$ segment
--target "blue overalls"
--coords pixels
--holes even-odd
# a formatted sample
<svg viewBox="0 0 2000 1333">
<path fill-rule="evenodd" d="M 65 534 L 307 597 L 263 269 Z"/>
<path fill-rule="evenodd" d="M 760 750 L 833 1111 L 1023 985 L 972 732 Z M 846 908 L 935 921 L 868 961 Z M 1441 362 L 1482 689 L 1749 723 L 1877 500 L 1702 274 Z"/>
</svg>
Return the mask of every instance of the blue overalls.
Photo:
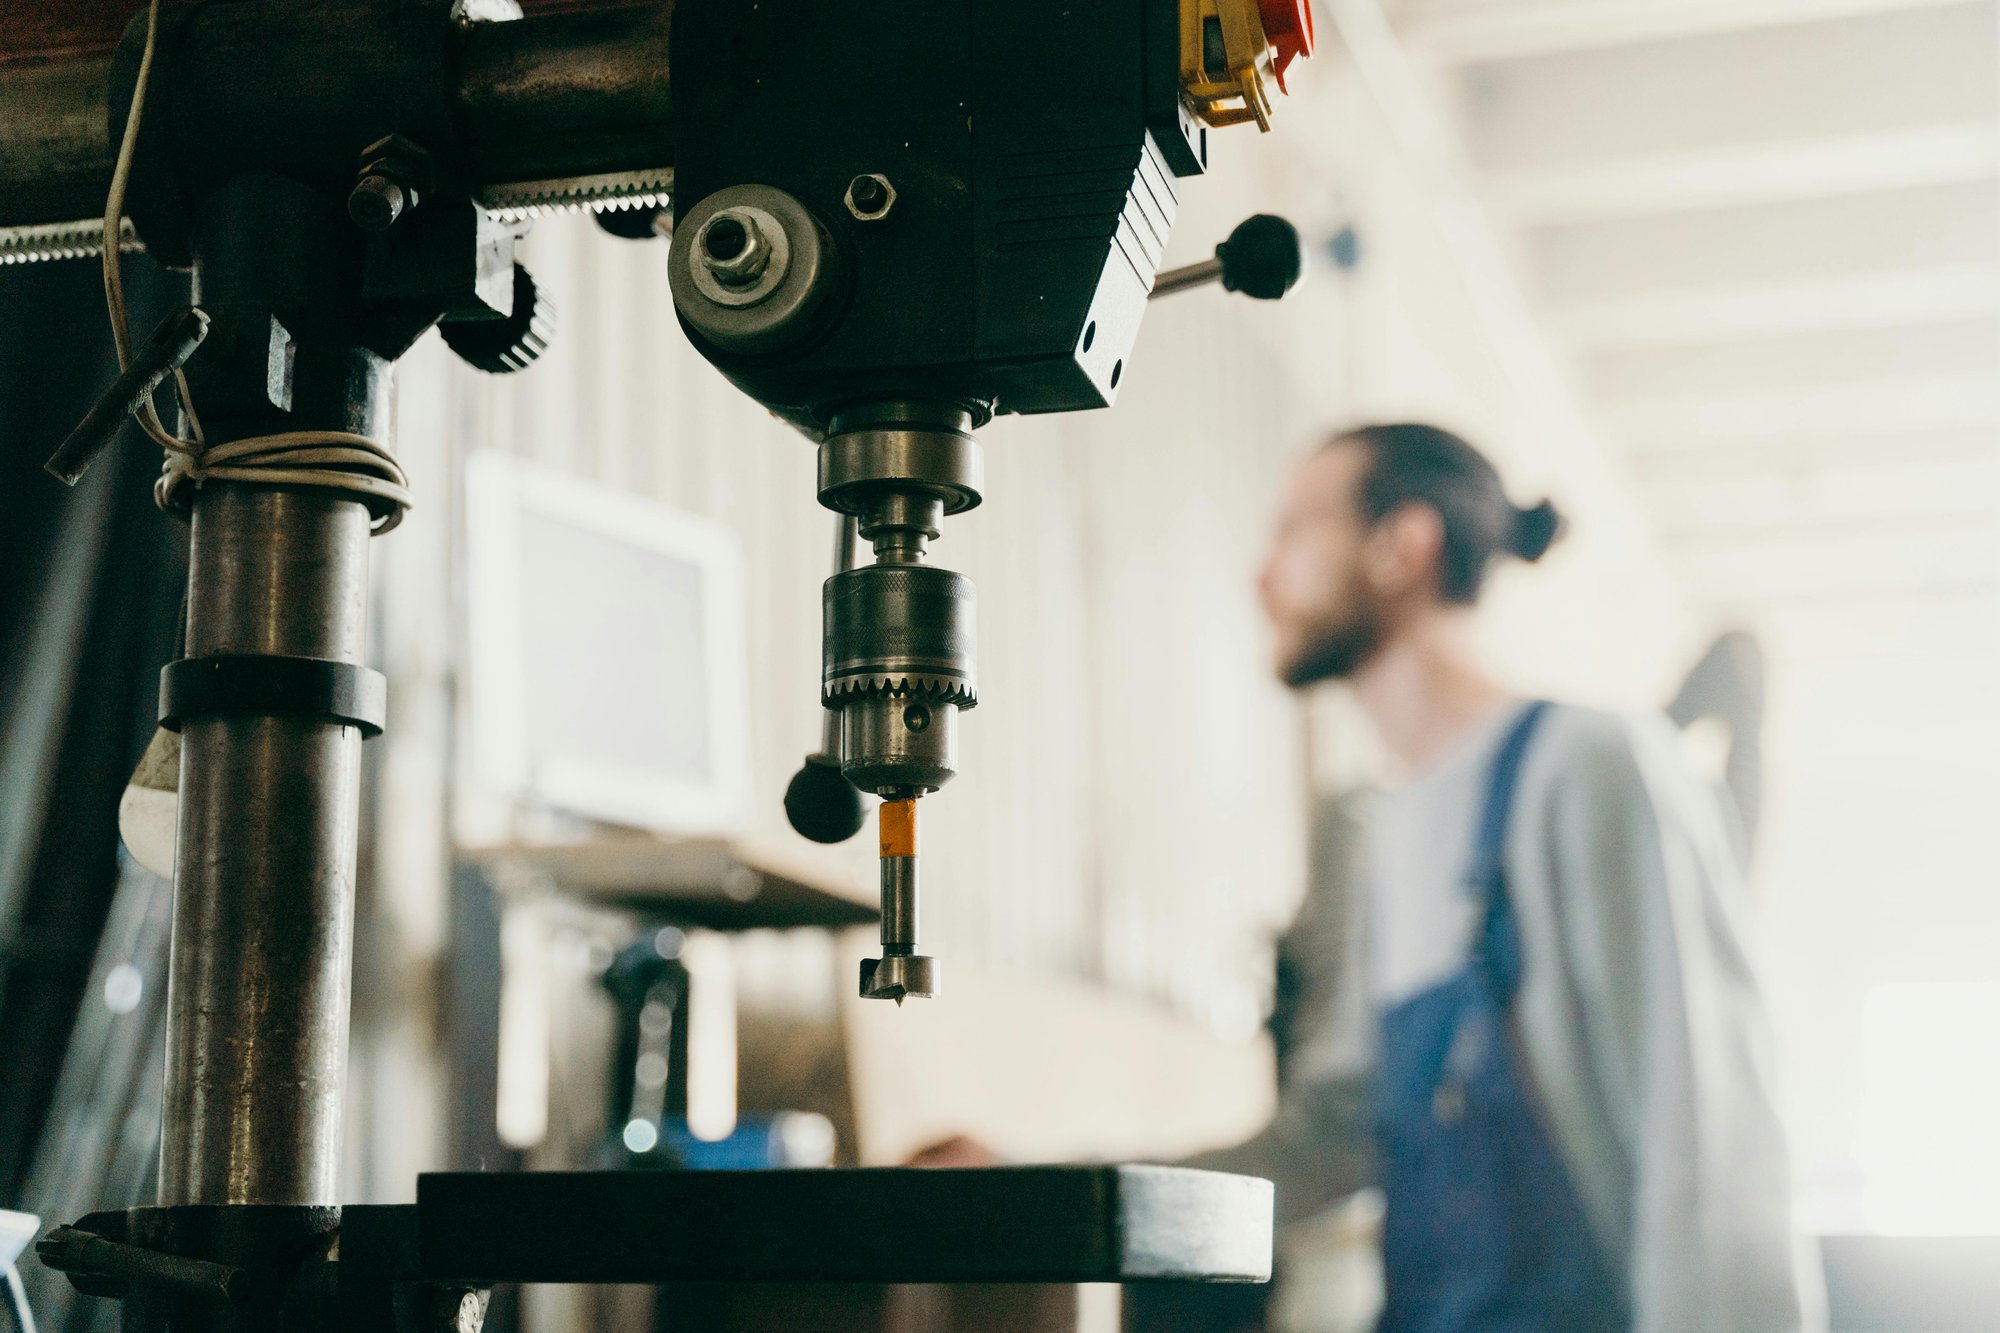
<svg viewBox="0 0 2000 1333">
<path fill-rule="evenodd" d="M 1379 1333 L 1616 1333 L 1631 1326 L 1622 1291 L 1599 1249 L 1555 1144 L 1550 1139 L 1509 1019 L 1522 965 L 1519 932 L 1505 881 L 1503 845 L 1523 756 L 1547 703 L 1531 703 L 1505 733 L 1493 763 L 1476 840 L 1469 886 L 1484 902 L 1483 921 L 1466 964 L 1447 979 L 1389 1009 L 1381 1018 L 1376 1121 L 1386 1211 L 1383 1235 L 1386 1299 Z"/>
</svg>

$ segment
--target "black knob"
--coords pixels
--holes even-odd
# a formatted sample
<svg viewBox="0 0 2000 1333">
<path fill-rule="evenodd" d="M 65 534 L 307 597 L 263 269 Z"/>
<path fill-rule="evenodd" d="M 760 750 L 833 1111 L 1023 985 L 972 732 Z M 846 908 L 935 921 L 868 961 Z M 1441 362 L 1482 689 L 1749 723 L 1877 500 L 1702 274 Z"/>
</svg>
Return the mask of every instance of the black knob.
<svg viewBox="0 0 2000 1333">
<path fill-rule="evenodd" d="M 1240 223 L 1215 251 L 1223 266 L 1222 284 L 1226 290 L 1269 301 L 1281 298 L 1300 280 L 1304 269 L 1304 251 L 1298 231 L 1288 220 L 1274 215 L 1257 214 Z"/>
<path fill-rule="evenodd" d="M 786 789 L 784 807 L 791 825 L 801 835 L 818 843 L 831 844 L 845 841 L 859 832 L 867 818 L 861 792 L 842 773 L 837 760 L 827 755 L 809 755 Z"/>
<path fill-rule="evenodd" d="M 505 317 L 453 320 L 440 324 L 440 333 L 447 345 L 463 360 L 478 369 L 497 375 L 522 370 L 546 350 L 552 336 L 555 314 L 554 305 L 541 293 L 529 272 L 519 263 L 514 265 L 512 309 Z"/>
</svg>

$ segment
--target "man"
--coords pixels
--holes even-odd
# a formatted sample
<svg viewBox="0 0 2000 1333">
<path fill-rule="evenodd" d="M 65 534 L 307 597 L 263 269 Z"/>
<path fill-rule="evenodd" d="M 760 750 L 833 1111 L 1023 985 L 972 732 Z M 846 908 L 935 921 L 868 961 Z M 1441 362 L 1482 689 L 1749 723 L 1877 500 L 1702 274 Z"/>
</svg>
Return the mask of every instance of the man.
<svg viewBox="0 0 2000 1333">
<path fill-rule="evenodd" d="M 1272 1177 L 1282 1222 L 1373 1183 L 1385 1194 L 1383 1333 L 1791 1333 L 1823 1324 L 1816 1270 L 1793 1235 L 1786 1146 L 1773 1104 L 1766 1020 L 1742 942 L 1739 856 L 1714 793 L 1689 769 L 1668 722 L 1514 697 L 1485 671 L 1473 644 L 1474 612 L 1491 564 L 1504 557 L 1539 560 L 1561 529 L 1553 506 L 1515 507 L 1491 464 L 1462 438 L 1428 425 L 1372 425 L 1331 439 L 1295 470 L 1259 584 L 1281 680 L 1294 688 L 1343 679 L 1405 775 L 1367 811 L 1367 852 L 1350 824 L 1321 873 L 1342 882 L 1346 902 L 1316 948 L 1331 1016 L 1283 1088 L 1274 1122 L 1256 1138 L 1189 1163 Z M 916 1159 L 942 1165 L 980 1161 L 978 1145 L 955 1139 Z"/>
<path fill-rule="evenodd" d="M 1787 1333 L 1819 1322 L 1817 1294 L 1793 1236 L 1785 1145 L 1772 1102 L 1764 1014 L 1740 940 L 1738 862 L 1715 800 L 1684 764 L 1666 723 L 1514 698 L 1485 671 L 1473 646 L 1473 615 L 1489 566 L 1503 555 L 1538 560 L 1561 526 L 1552 506 L 1514 507 L 1491 464 L 1460 437 L 1427 425 L 1368 426 L 1328 442 L 1296 470 L 1258 587 L 1274 630 L 1276 671 L 1292 687 L 1344 679 L 1407 776 L 1375 813 L 1362 919 L 1366 1006 L 1375 1023 L 1365 1127 L 1358 1098 L 1322 1093 L 1320 1134 L 1352 1140 L 1372 1129 L 1373 1170 L 1349 1153 L 1350 1186 L 1371 1175 L 1384 1191 L 1385 1333 L 1473 1333 L 1636 1330 L 1640 1333 Z"/>
</svg>

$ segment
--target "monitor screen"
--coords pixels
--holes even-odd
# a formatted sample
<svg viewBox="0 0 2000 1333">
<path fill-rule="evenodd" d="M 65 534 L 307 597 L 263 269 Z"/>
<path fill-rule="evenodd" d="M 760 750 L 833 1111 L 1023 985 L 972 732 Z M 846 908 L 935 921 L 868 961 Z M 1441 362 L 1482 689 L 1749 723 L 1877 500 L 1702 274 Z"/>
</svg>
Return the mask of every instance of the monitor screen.
<svg viewBox="0 0 2000 1333">
<path fill-rule="evenodd" d="M 715 522 L 504 458 L 481 455 L 468 468 L 469 593 L 474 777 L 520 801 L 606 822 L 683 833 L 729 832 L 743 814 L 746 730 L 741 562 L 732 532 Z"/>
</svg>

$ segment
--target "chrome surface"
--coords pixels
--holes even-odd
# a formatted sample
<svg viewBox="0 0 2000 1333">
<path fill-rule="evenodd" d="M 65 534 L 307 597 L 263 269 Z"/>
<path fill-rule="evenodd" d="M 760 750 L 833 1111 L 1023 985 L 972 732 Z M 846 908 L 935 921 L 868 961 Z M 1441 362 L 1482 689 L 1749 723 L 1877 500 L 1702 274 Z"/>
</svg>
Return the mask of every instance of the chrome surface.
<svg viewBox="0 0 2000 1333">
<path fill-rule="evenodd" d="M 976 597 L 974 583 L 963 574 L 923 564 L 875 563 L 831 577 L 823 587 L 823 685 L 827 702 L 855 694 L 895 691 L 933 697 L 968 707 L 976 703 Z"/>
<path fill-rule="evenodd" d="M 934 957 L 915 954 L 885 954 L 881 959 L 862 960 L 861 998 L 896 1000 L 899 1004 L 905 998 L 933 998 L 938 992 L 938 964 Z"/>
<path fill-rule="evenodd" d="M 676 310 L 699 335 L 727 350 L 743 352 L 771 351 L 788 345 L 809 331 L 813 316 L 835 287 L 831 247 L 819 224 L 799 201 L 783 191 L 760 185 L 737 185 L 716 192 L 684 212 L 676 224 L 669 276 Z M 734 220 L 770 249 L 759 273 L 740 282 L 728 256 L 712 253 L 706 244 L 718 219 Z"/>
<path fill-rule="evenodd" d="M 1221 258 L 1212 258 L 1161 273 L 1156 278 L 1149 299 L 1153 299 L 1183 291 L 1220 283 L 1224 274 L 1224 266 Z"/>
<path fill-rule="evenodd" d="M 480 204 L 501 221 L 520 222 L 555 213 L 580 210 L 603 212 L 670 206 L 675 175 L 672 168 L 657 170 L 489 184 L 474 196 Z"/>
<path fill-rule="evenodd" d="M 832 433 L 821 446 L 818 463 L 819 500 L 824 506 L 862 518 L 862 536 L 868 536 L 870 510 L 899 495 L 921 495 L 940 501 L 944 516 L 963 512 L 979 505 L 984 487 L 983 455 L 968 426 L 957 428 L 916 425 L 874 425 Z"/>
<path fill-rule="evenodd" d="M 915 947 L 919 941 L 918 876 L 918 858 L 913 855 L 880 858 L 881 942 L 886 946 Z"/>
<path fill-rule="evenodd" d="M 101 216 L 63 222 L 0 228 L 0 265 L 41 261 L 94 257 L 102 254 L 103 220 Z M 122 219 L 120 226 L 120 250 L 124 253 L 142 252 L 144 248 L 128 219 Z"/>
<path fill-rule="evenodd" d="M 160 1204 L 335 1204 L 345 1066 L 361 740 L 357 728 L 299 717 L 220 717 L 189 721 L 183 729 Z M 190 654 L 267 653 L 362 661 L 365 616 L 369 511 L 360 501 L 322 493 L 220 484 L 203 489 L 193 510 L 187 648 Z"/>
<path fill-rule="evenodd" d="M 690 264 L 698 291 L 707 299 L 732 308 L 754 305 L 778 292 L 790 270 L 791 246 L 783 224 L 766 209 L 740 204 L 710 213 L 695 234 Z"/>
<path fill-rule="evenodd" d="M 927 691 L 920 693 L 874 693 L 847 698 L 839 707 L 841 724 L 840 751 L 842 772 L 857 788 L 877 794 L 902 790 L 935 791 L 957 774 L 959 706 Z"/>
</svg>

